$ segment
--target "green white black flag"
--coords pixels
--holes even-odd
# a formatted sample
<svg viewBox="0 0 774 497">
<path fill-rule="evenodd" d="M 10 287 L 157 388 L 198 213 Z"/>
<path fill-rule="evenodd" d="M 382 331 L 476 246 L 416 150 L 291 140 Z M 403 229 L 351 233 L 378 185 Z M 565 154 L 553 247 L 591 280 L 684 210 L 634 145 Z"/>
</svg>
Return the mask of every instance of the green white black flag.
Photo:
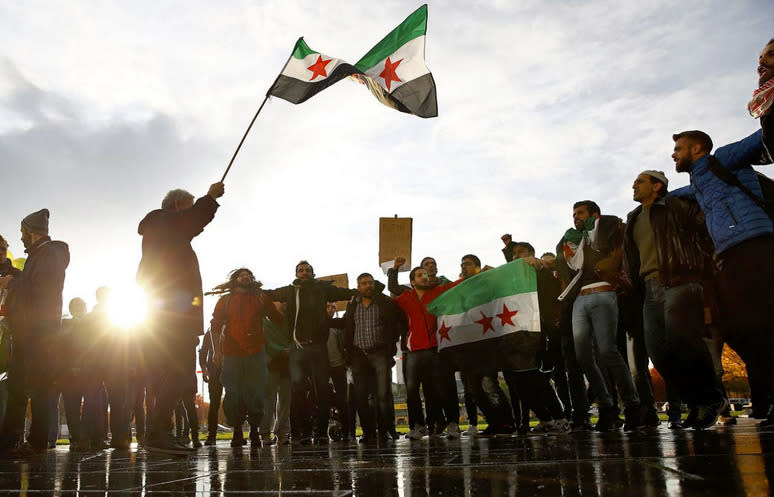
<svg viewBox="0 0 774 497">
<path fill-rule="evenodd" d="M 379 101 L 392 108 L 423 117 L 437 117 L 437 103 L 435 85 L 432 75 L 426 65 L 424 56 L 427 21 L 427 5 L 423 5 L 386 36 L 353 66 L 339 59 L 316 52 L 305 43 L 303 38 L 299 38 L 289 59 L 278 78 L 269 90 L 268 95 L 276 96 L 297 104 L 304 101 L 343 78 L 351 75 L 366 85 Z"/>
</svg>

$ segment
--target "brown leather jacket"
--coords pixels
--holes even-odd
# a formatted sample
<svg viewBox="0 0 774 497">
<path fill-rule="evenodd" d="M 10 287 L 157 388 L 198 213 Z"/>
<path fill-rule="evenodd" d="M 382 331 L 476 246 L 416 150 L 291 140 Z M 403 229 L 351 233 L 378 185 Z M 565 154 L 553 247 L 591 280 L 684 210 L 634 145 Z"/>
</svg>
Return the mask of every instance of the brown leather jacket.
<svg viewBox="0 0 774 497">
<path fill-rule="evenodd" d="M 703 214 L 697 202 L 679 198 L 667 197 L 656 200 L 650 210 L 650 221 L 654 232 L 659 268 L 659 277 L 662 285 L 668 287 L 701 280 L 706 261 L 712 253 L 711 242 L 707 232 Z M 636 285 L 641 283 L 640 273 L 640 257 L 638 248 L 634 241 L 634 226 L 643 206 L 639 206 L 628 214 L 624 238 L 624 259 L 629 278 Z"/>
</svg>

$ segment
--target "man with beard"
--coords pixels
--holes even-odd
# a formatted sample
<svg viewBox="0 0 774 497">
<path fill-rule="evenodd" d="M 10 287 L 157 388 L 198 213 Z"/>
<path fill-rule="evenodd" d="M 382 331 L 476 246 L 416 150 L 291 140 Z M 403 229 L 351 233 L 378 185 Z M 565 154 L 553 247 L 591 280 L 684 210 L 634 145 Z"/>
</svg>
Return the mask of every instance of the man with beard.
<svg viewBox="0 0 774 497">
<path fill-rule="evenodd" d="M 293 343 L 289 355 L 289 365 L 291 380 L 291 440 L 293 444 L 308 444 L 313 439 L 321 444 L 329 441 L 327 433 L 330 401 L 328 382 L 329 377 L 327 347 L 329 328 L 329 320 L 326 309 L 328 302 L 347 300 L 352 296 L 353 291 L 333 286 L 330 282 L 315 279 L 313 267 L 304 259 L 295 266 L 296 278 L 291 285 L 266 292 L 275 301 L 286 303 L 285 326 Z M 298 408 L 306 404 L 307 386 L 309 382 L 312 386 L 312 394 L 315 406 L 311 417 L 307 415 L 307 410 Z"/>
<path fill-rule="evenodd" d="M 774 123 L 772 119 L 772 105 L 774 101 L 774 39 L 768 42 L 760 55 L 758 68 L 759 86 L 747 108 L 753 117 L 759 118 L 762 129 L 737 142 L 718 148 L 712 155 L 713 142 L 707 133 L 696 130 L 682 132 L 672 135 L 675 143 L 672 157 L 678 172 L 687 172 L 690 176 L 690 185 L 672 192 L 675 197 L 696 199 L 705 215 L 707 227 L 715 249 L 719 269 L 716 276 L 721 322 L 725 340 L 745 362 L 751 377 L 761 381 L 761 387 L 768 396 L 774 393 L 774 323 L 771 319 L 771 310 L 774 306 L 774 293 L 767 287 L 774 278 L 774 267 L 767 258 L 774 252 L 774 229 L 771 218 L 771 203 L 763 200 L 763 189 L 752 165 L 770 163 L 774 149 Z M 774 408 L 770 408 L 763 426 L 774 425 Z"/>
<path fill-rule="evenodd" d="M 49 363 L 42 359 L 56 356 L 55 343 L 60 332 L 62 311 L 62 293 L 66 271 L 70 258 L 69 249 L 66 243 L 49 238 L 49 210 L 43 209 L 25 217 L 21 223 L 22 241 L 28 255 L 24 270 L 20 275 L 0 277 L 0 290 L 8 288 L 9 294 L 6 304 L 8 326 L 13 336 L 13 350 L 8 373 L 9 391 L 8 408 L 0 436 L 0 453 L 8 455 L 18 446 L 20 455 L 45 451 L 48 446 L 48 425 L 49 415 L 48 396 L 53 380 Z M 21 446 L 27 400 L 28 395 L 32 406 L 32 424 L 30 430 L 29 446 Z"/>
<path fill-rule="evenodd" d="M 608 370 L 625 403 L 625 431 L 630 431 L 644 426 L 640 400 L 627 364 L 617 347 L 617 331 L 619 311 L 615 285 L 621 266 L 623 239 L 623 225 L 621 220 L 614 216 L 602 216 L 598 204 L 587 199 L 573 204 L 573 215 L 574 227 L 567 230 L 560 244 L 564 259 L 570 269 L 577 272 L 560 298 L 562 299 L 572 292 L 576 295 L 572 308 L 572 332 L 576 357 L 591 386 L 598 395 L 600 416 L 596 428 L 600 432 L 614 429 L 618 411 L 601 369 Z"/>
<path fill-rule="evenodd" d="M 420 266 L 425 269 L 428 275 L 428 280 L 431 287 L 450 283 L 450 280 L 444 276 L 440 276 L 437 274 L 438 270 L 436 261 L 433 257 L 427 256 L 422 259 Z M 392 295 L 396 296 L 406 291 L 410 291 L 412 286 L 401 285 L 397 285 L 389 289 Z M 397 270 L 393 269 L 389 269 L 388 272 L 395 270 L 397 278 Z"/>
<path fill-rule="evenodd" d="M 203 334 L 202 286 L 198 260 L 190 243 L 213 218 L 219 205 L 216 200 L 224 194 L 223 182 L 211 185 L 207 194 L 194 202 L 194 196 L 184 190 L 171 190 L 164 199 L 161 208 L 150 212 L 140 223 L 138 231 L 142 238 L 142 255 L 137 274 L 138 283 L 143 286 L 151 303 L 149 340 L 153 345 L 153 353 L 148 362 L 148 379 L 155 402 L 151 399 L 150 425 L 144 446 L 146 450 L 175 454 L 185 454 L 193 450 L 178 443 L 171 432 L 171 419 L 173 410 L 190 380 L 190 371 L 195 365 L 198 336 Z"/>
<path fill-rule="evenodd" d="M 707 347 L 702 338 L 705 334 L 703 293 L 701 284 L 705 255 L 701 249 L 702 242 L 706 235 L 700 209 L 696 203 L 672 197 L 666 198 L 668 181 L 662 171 L 647 170 L 638 175 L 633 184 L 634 200 L 642 204 L 628 215 L 624 241 L 625 257 L 630 279 L 642 295 L 642 304 L 644 339 L 647 354 L 664 379 L 678 391 L 680 397 L 691 406 L 690 423 L 694 429 L 703 429 L 712 426 L 727 403 L 716 382 L 712 360 Z M 647 368 L 646 360 L 639 367 Z"/>
<path fill-rule="evenodd" d="M 404 326 L 404 316 L 393 300 L 381 293 L 382 283 L 377 284 L 371 274 L 363 273 L 357 277 L 357 294 L 348 304 L 343 320 L 345 335 L 344 341 L 347 358 L 352 369 L 358 413 L 363 429 L 364 437 L 363 441 L 371 441 L 378 436 L 378 441 L 386 441 L 388 436 L 394 431 L 393 398 L 391 390 L 393 358 L 396 351 L 396 343 Z M 375 423 L 368 402 L 369 394 L 373 394 L 376 402 L 377 419 Z"/>
<path fill-rule="evenodd" d="M 261 447 L 259 432 L 261 420 L 264 413 L 264 399 L 266 395 L 267 379 L 267 370 L 263 324 L 263 318 L 268 317 L 276 323 L 281 323 L 282 315 L 276 310 L 270 297 L 261 290 L 262 282 L 256 281 L 252 272 L 245 267 L 232 271 L 227 282 L 215 288 L 215 292 L 226 293 L 218 301 L 213 312 L 211 330 L 222 335 L 223 363 L 221 373 L 221 382 L 225 389 L 223 408 L 227 423 L 235 427 L 235 438 L 237 442 L 241 431 L 245 413 L 250 427 L 250 442 L 253 447 Z"/>
<path fill-rule="evenodd" d="M 422 267 L 416 267 L 412 269 L 409 276 L 413 289 L 400 292 L 400 287 L 397 282 L 397 270 L 406 260 L 399 256 L 395 261 L 393 268 L 388 271 L 388 287 L 392 294 L 399 293 L 394 302 L 405 312 L 408 323 L 408 328 L 404 338 L 405 348 L 403 357 L 410 431 L 407 437 L 413 440 L 418 440 L 429 434 L 428 425 L 445 425 L 442 411 L 452 412 L 452 408 L 442 409 L 453 399 L 444 399 L 441 382 L 441 365 L 437 350 L 436 319 L 425 306 L 443 292 L 456 285 L 460 281 L 439 285 L 432 285 L 427 270 Z M 453 436 L 459 437 L 459 429 L 455 420 L 450 420 L 447 432 L 451 429 Z M 419 391 L 420 385 L 424 393 L 427 415 L 423 414 Z M 458 401 L 455 395 L 453 401 L 456 407 Z"/>
</svg>

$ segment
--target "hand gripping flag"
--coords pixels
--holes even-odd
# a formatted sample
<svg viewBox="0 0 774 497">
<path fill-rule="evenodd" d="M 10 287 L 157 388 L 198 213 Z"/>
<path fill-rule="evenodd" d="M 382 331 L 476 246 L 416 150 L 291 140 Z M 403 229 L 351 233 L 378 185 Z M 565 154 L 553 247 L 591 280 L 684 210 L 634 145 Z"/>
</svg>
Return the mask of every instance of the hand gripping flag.
<svg viewBox="0 0 774 497">
<path fill-rule="evenodd" d="M 486 271 L 466 280 L 442 294 L 427 305 L 428 311 L 437 317 L 437 334 L 438 350 L 456 364 L 457 358 L 466 356 L 479 357 L 478 362 L 491 369 L 528 370 L 539 367 L 537 353 L 540 346 L 540 315 L 537 290 L 537 275 L 534 269 L 519 259 L 490 270 Z"/>
<path fill-rule="evenodd" d="M 301 37 L 297 42 L 291 56 L 267 95 L 280 97 L 295 104 L 301 103 L 345 77 L 353 76 L 366 86 L 379 101 L 392 108 L 422 117 L 437 117 L 437 102 L 435 84 L 431 73 L 425 64 L 425 39 L 427 24 L 427 5 L 423 5 L 413 13 L 375 46 L 353 66 L 341 60 L 312 50 Z"/>
</svg>

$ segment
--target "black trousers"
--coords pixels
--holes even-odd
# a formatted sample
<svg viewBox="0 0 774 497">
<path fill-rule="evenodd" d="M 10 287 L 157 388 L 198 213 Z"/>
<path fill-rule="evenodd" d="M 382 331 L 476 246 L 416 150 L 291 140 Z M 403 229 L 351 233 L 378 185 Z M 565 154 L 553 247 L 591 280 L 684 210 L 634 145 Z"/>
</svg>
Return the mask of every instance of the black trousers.
<svg viewBox="0 0 774 497">
<path fill-rule="evenodd" d="M 210 401 L 207 420 L 208 424 L 208 437 L 214 439 L 217 434 L 219 415 L 219 410 L 221 406 L 223 391 L 223 386 L 220 380 L 220 370 L 213 370 L 209 378 L 208 389 Z"/>
<path fill-rule="evenodd" d="M 330 377 L 334 387 L 333 404 L 338 412 L 339 420 L 341 424 L 343 433 L 349 434 L 350 430 L 350 402 L 348 397 L 347 378 L 347 369 L 345 365 L 334 367 L 329 368 Z"/>
<path fill-rule="evenodd" d="M 564 417 L 563 407 L 551 383 L 549 374 L 535 370 L 525 372 L 503 371 L 511 396 L 515 393 L 523 402 L 525 411 L 530 408 L 536 415 L 540 421 L 550 421 L 554 419 L 560 419 Z"/>
<path fill-rule="evenodd" d="M 774 236 L 768 235 L 750 239 L 732 247 L 720 254 L 721 268 L 717 275 L 718 294 L 722 329 L 726 343 L 734 349 L 745 362 L 751 381 L 758 385 L 760 393 L 770 395 L 774 392 L 774 320 L 771 313 L 774 308 L 774 294 L 771 290 L 771 285 L 774 280 L 774 266 L 769 259 L 774 252 Z"/>
<path fill-rule="evenodd" d="M 193 378 L 195 388 L 195 380 L 192 376 L 191 365 L 195 363 L 195 348 L 198 340 L 190 331 L 170 329 L 157 328 L 157 333 L 153 334 L 153 348 L 149 347 L 145 350 L 153 350 L 153 354 L 148 359 L 148 381 L 150 385 L 150 396 L 147 435 L 151 442 L 165 438 L 172 433 L 172 419 L 173 411 L 179 400 L 191 390 L 191 384 Z"/>
<path fill-rule="evenodd" d="M 26 342 L 16 339 L 13 344 L 12 356 L 8 366 L 8 400 L 5 417 L 0 437 L 0 448 L 10 448 L 23 442 L 24 423 L 28 398 L 31 404 L 32 420 L 28 442 L 36 449 L 46 449 L 48 445 L 49 417 L 49 393 L 52 383 L 51 375 L 44 357 L 51 357 L 47 353 L 51 342 L 45 339 Z"/>
</svg>

